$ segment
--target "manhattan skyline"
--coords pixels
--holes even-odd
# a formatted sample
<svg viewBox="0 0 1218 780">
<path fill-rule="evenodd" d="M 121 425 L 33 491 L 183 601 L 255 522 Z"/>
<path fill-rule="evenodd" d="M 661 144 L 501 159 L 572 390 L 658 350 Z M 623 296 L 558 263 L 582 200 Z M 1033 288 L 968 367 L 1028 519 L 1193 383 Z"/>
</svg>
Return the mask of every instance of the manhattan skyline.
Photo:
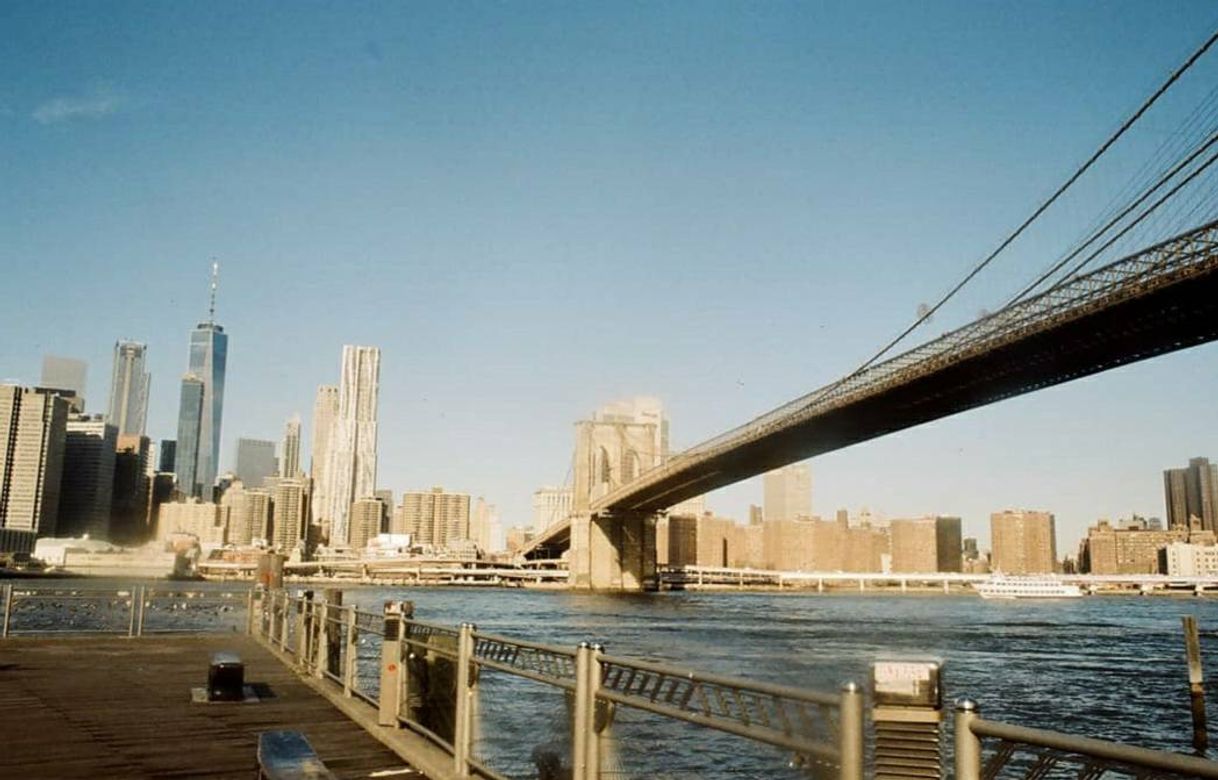
<svg viewBox="0 0 1218 780">
<path fill-rule="evenodd" d="M 633 21 L 601 8 L 534 11 L 513 22 L 488 10 L 462 41 L 452 16 L 434 8 L 384 22 L 315 10 L 284 21 L 265 7 L 252 24 L 267 45 L 225 65 L 159 17 L 85 17 L 37 51 L 54 19 L 0 18 L 18 33 L 4 63 L 58 56 L 92 27 L 127 29 L 126 43 L 92 44 L 25 84 L 2 82 L 0 124 L 13 142 L 1 154 L 13 184 L 2 191 L 0 263 L 14 269 L 6 293 L 0 377 L 33 383 L 42 353 L 84 357 L 95 369 L 90 410 L 100 410 L 98 373 L 118 337 L 146 342 L 153 385 L 147 428 L 153 439 L 173 438 L 184 335 L 198 322 L 209 258 L 219 257 L 226 276 L 218 319 L 234 337 L 228 368 L 221 457 L 242 437 L 279 440 L 285 417 L 307 412 L 343 344 L 377 344 L 386 353 L 380 404 L 379 486 L 400 492 L 440 485 L 487 495 L 510 525 L 527 525 L 532 491 L 564 480 L 574 444 L 574 423 L 611 401 L 644 394 L 664 400 L 675 452 L 845 374 L 915 315 L 1029 210 L 1212 26 L 1212 9 L 1198 3 L 1159 8 L 1114 4 L 1090 8 L 979 9 L 942 5 L 918 15 L 895 6 L 812 10 L 783 6 L 759 17 L 722 5 L 712 13 L 652 8 Z M 1164 515 L 1161 472 L 1194 456 L 1215 456 L 1217 349 L 1209 345 L 1008 401 L 814 459 L 814 513 L 866 506 L 889 517 L 959 514 L 969 535 L 983 536 L 989 513 L 1009 507 L 1053 511 L 1064 549 L 1100 516 Z M 1029 250 L 956 312 L 957 322 L 1008 294 L 1049 262 Z M 759 478 L 709 496 L 710 508 L 743 522 L 762 495 Z M 290 36 L 328 26 L 336 32 L 310 53 Z M 200 18 L 223 50 L 237 46 L 237 29 Z M 63 275 L 37 274 L 22 261 L 55 257 Z M 179 43 L 178 65 L 159 74 L 150 65 Z M 59 305 L 59 329 L 37 318 Z M 1062 234 L 1038 246 L 1051 252 L 1072 237 Z M 113 268 L 142 278 L 134 287 Z"/>
</svg>

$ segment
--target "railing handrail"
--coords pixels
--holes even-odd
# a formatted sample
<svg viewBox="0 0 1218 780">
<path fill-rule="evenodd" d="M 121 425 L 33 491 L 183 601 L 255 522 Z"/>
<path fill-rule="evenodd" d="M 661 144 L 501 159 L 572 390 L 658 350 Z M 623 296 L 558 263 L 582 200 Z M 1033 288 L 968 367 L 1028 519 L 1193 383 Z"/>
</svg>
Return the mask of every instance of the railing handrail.
<svg viewBox="0 0 1218 780">
<path fill-rule="evenodd" d="M 1095 758 L 1136 767 L 1204 778 L 1218 778 L 1218 762 L 1188 755 L 1117 743 L 1094 738 L 976 718 L 968 726 L 975 735 L 1000 739 L 1012 742 Z"/>
<path fill-rule="evenodd" d="M 636 669 L 651 672 L 671 678 L 679 678 L 694 682 L 736 688 L 753 693 L 759 693 L 770 696 L 793 699 L 809 703 L 834 707 L 838 706 L 840 700 L 837 695 L 766 682 L 745 678 L 698 672 L 688 669 L 655 662 L 645 661 L 618 656 L 603 655 L 599 657 L 602 664 Z"/>
</svg>

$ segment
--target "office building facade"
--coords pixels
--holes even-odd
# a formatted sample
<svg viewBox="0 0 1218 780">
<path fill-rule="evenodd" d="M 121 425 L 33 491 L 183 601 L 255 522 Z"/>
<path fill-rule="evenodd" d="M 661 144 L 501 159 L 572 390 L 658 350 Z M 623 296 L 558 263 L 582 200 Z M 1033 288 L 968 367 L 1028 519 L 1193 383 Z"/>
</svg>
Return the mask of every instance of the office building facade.
<svg viewBox="0 0 1218 780">
<path fill-rule="evenodd" d="M 180 395 L 178 423 L 174 465 L 173 471 L 177 477 L 178 490 L 186 497 L 201 497 L 203 492 L 201 480 L 202 476 L 198 470 L 202 431 L 201 424 L 206 395 L 204 381 L 191 373 L 182 377 Z"/>
<path fill-rule="evenodd" d="M 68 401 L 54 394 L 14 385 L 0 385 L 0 552 L 33 552 L 36 537 L 55 535 L 58 515 L 68 408 Z"/>
<path fill-rule="evenodd" d="M 763 516 L 765 521 L 790 521 L 809 518 L 812 514 L 811 480 L 810 467 L 805 463 L 796 463 L 763 474 Z"/>
<path fill-rule="evenodd" d="M 279 467 L 279 477 L 301 477 L 300 466 L 301 422 L 299 416 L 294 416 L 286 422 L 281 451 L 281 455 Z"/>
<path fill-rule="evenodd" d="M 255 488 L 262 487 L 266 479 L 276 475 L 278 471 L 275 454 L 275 444 L 270 441 L 238 438 L 236 445 L 235 474 L 247 487 Z"/>
<path fill-rule="evenodd" d="M 87 535 L 93 539 L 109 540 L 116 452 L 117 448 L 117 429 L 100 417 L 77 416 L 68 418 L 66 425 L 62 481 L 60 491 L 59 515 L 56 534 L 61 537 L 79 537 Z"/>
<path fill-rule="evenodd" d="M 150 375 L 146 370 L 146 345 L 132 341 L 118 341 L 114 348 L 111 386 L 108 406 L 107 421 L 116 427 L 120 436 L 141 436 L 145 435 L 148 403 L 150 390 Z"/>
<path fill-rule="evenodd" d="M 1053 573 L 1058 569 L 1056 547 L 1055 518 L 1051 513 L 1025 510 L 1007 510 L 991 514 L 992 569 L 996 572 L 1015 575 Z"/>
<path fill-rule="evenodd" d="M 1191 458 L 1186 468 L 1165 470 L 1164 478 L 1165 502 L 1169 529 L 1178 526 L 1188 528 L 1191 524 L 1191 518 L 1197 518 L 1205 530 L 1218 531 L 1218 464 L 1211 464 L 1207 458 Z"/>
</svg>

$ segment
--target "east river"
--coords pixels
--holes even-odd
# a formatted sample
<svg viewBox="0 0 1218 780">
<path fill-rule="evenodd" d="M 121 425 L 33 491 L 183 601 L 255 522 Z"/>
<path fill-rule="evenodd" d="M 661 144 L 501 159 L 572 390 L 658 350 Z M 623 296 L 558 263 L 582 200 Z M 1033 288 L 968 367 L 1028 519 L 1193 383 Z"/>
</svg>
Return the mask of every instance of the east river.
<svg viewBox="0 0 1218 780">
<path fill-rule="evenodd" d="M 848 679 L 866 683 L 871 661 L 880 658 L 938 658 L 944 662 L 945 706 L 961 695 L 976 699 L 988 718 L 1189 753 L 1191 732 L 1181 615 L 1195 615 L 1201 627 L 1207 680 L 1218 680 L 1218 599 L 1185 597 L 1094 597 L 1057 601 L 984 601 L 974 595 L 832 595 L 742 592 L 680 592 L 630 596 L 605 596 L 549 591 L 449 587 L 399 589 L 355 587 L 346 589 L 345 602 L 378 612 L 386 599 L 413 600 L 417 619 L 449 624 L 471 621 L 484 631 L 570 647 L 585 639 L 601 642 L 610 654 L 670 663 L 698 670 L 829 691 Z M 776 750 L 754 750 L 736 738 L 658 721 L 652 716 L 620 710 L 611 734 L 607 777 L 801 777 Z M 540 685 L 488 675 L 481 679 L 477 754 L 511 777 L 537 777 L 533 759 L 540 749 L 564 755 L 568 738 L 563 693 Z"/>
</svg>

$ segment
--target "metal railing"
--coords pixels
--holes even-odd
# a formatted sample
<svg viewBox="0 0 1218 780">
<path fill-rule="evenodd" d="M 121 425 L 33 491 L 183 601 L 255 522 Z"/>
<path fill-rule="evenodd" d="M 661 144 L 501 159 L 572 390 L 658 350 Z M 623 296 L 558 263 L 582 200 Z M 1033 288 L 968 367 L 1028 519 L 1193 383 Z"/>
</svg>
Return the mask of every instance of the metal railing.
<svg viewBox="0 0 1218 780">
<path fill-rule="evenodd" d="M 250 589 L 228 590 L 199 589 L 143 584 L 112 588 L 53 586 L 41 584 L 25 585 L 8 583 L 3 586 L 3 606 L 0 615 L 0 638 L 21 635 L 76 634 L 107 634 L 137 637 L 154 634 L 193 633 L 236 630 L 247 624 L 252 614 L 253 593 Z"/>
<path fill-rule="evenodd" d="M 1022 778 L 1026 780 L 1065 777 L 1087 780 L 1124 777 L 1146 780 L 1153 778 L 1218 778 L 1218 762 L 1181 754 L 1155 750 L 1053 731 L 1025 727 L 982 719 L 976 702 L 964 698 L 957 702 L 955 712 L 955 780 L 996 780 L 1000 778 Z M 983 740 L 990 740 L 992 747 L 987 758 Z"/>
<path fill-rule="evenodd" d="M 687 669 L 604 654 L 602 647 L 586 643 L 572 649 L 480 632 L 469 622 L 456 627 L 414 619 L 410 605 L 390 601 L 381 615 L 281 591 L 264 592 L 250 629 L 304 673 L 327 681 L 376 708 L 381 727 L 413 729 L 450 754 L 457 777 L 509 778 L 523 769 L 522 759 L 489 752 L 479 728 L 479 713 L 489 715 L 485 700 L 498 685 L 498 698 L 509 704 L 527 693 L 522 686 L 542 686 L 565 720 L 564 755 L 550 754 L 543 759 L 561 762 L 556 769 L 571 780 L 594 780 L 615 774 L 606 758 L 607 747 L 616 744 L 612 733 L 623 712 L 634 712 L 656 719 L 657 727 L 699 727 L 782 752 L 782 760 L 771 760 L 773 769 L 795 767 L 804 776 L 863 779 L 864 709 L 862 688 L 849 682 L 837 693 L 822 693 L 739 678 L 698 673 Z M 540 763 L 529 767 L 530 777 L 545 776 Z"/>
</svg>

